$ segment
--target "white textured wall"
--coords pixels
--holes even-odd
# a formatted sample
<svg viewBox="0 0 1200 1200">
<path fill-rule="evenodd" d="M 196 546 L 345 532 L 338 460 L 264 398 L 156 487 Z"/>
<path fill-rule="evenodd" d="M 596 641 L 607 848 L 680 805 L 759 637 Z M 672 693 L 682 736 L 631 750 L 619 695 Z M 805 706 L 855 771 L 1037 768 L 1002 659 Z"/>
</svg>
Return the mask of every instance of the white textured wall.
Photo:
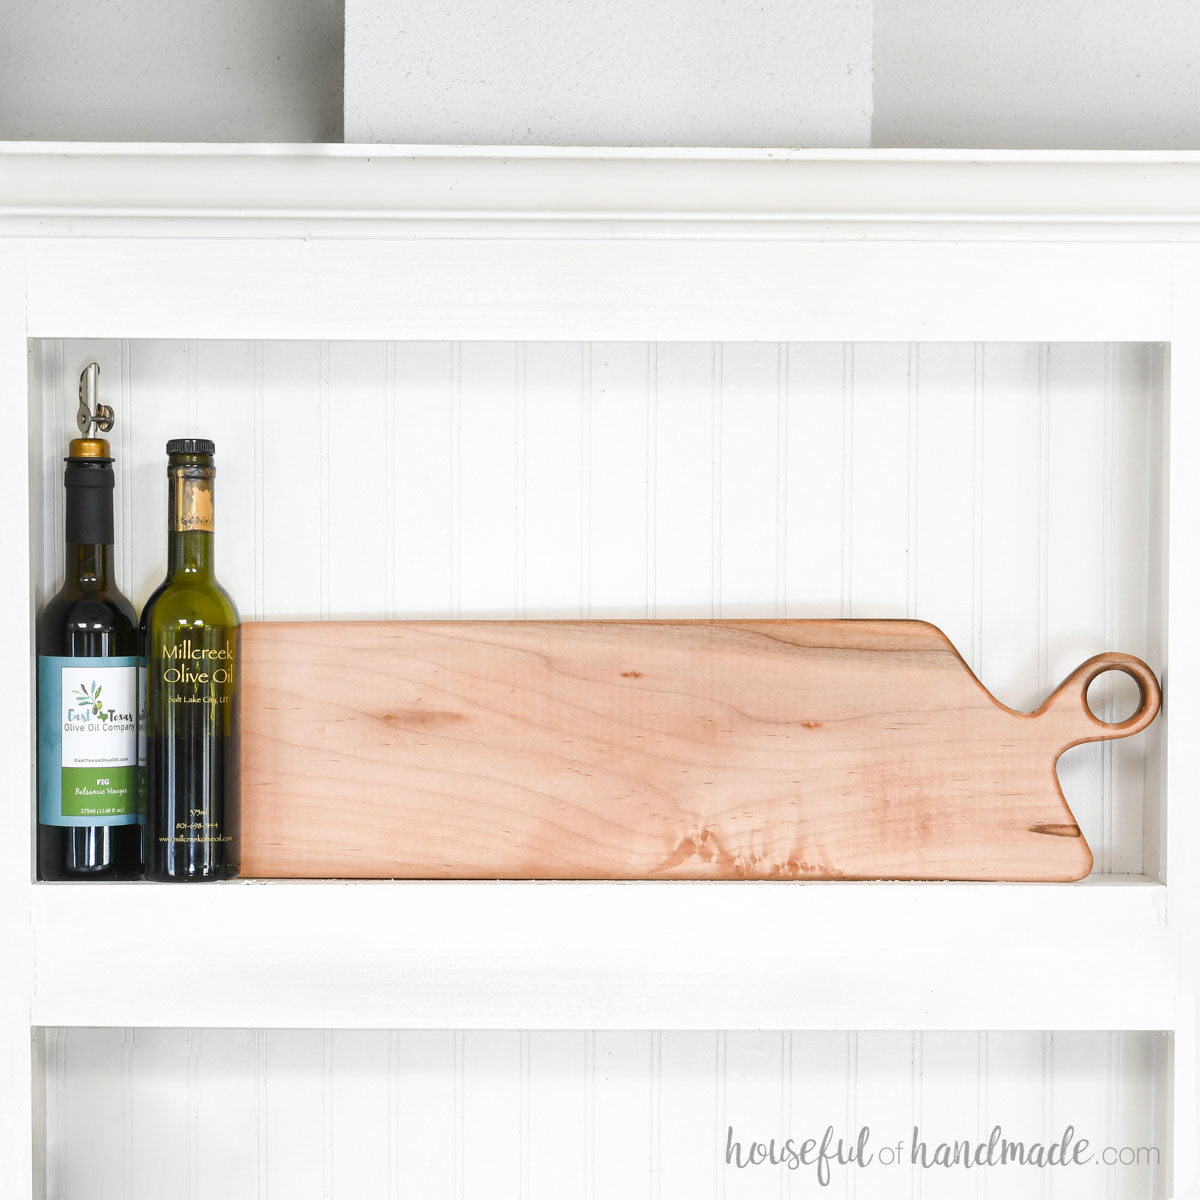
<svg viewBox="0 0 1200 1200">
<path fill-rule="evenodd" d="M 1024 0 L 875 0 L 873 145 L 886 147 L 1200 149 L 1200 5 L 1193 0 Z"/>
<path fill-rule="evenodd" d="M 345 15 L 345 139 L 362 142 L 1091 148 L 1200 148 L 1200 5 L 1191 0 L 1021 0 L 1001 6 L 990 0 L 765 0 L 752 5 L 732 0 L 465 0 L 449 5 L 433 0 L 347 0 Z M 343 136 L 343 17 L 341 0 L 54 0 L 48 4 L 0 0 L 0 140 L 337 141 Z"/>
<path fill-rule="evenodd" d="M 0 0 L 0 140 L 189 141 L 341 141 L 342 6 L 340 0 L 132 0 Z"/>
<path fill-rule="evenodd" d="M 739 0 L 524 0 L 496 4 L 493 0 L 346 0 L 345 137 L 350 142 L 612 145 L 869 146 L 871 110 L 871 0 L 764 0 L 750 5 Z"/>
<path fill-rule="evenodd" d="M 616 0 L 582 5 L 572 0 L 528 0 L 503 4 L 472 0 L 448 7 L 434 0 L 346 0 L 345 132 L 347 141 L 565 144 L 1113 148 L 1200 148 L 1200 4 L 1185 0 L 1132 4 L 1123 0 L 1022 0 L 1001 6 L 992 0 L 817 0 L 803 5 L 777 0 L 751 5 L 718 0 Z"/>
<path fill-rule="evenodd" d="M 437 1032 L 75 1029 L 40 1030 L 36 1049 L 46 1105 L 38 1115 L 46 1200 L 665 1200 L 891 1200 L 918 1196 L 922 1200 L 1149 1200 L 1166 1195 L 1168 1036 L 1149 1032 L 979 1033 Z M 1160 1148 L 1161 1164 L 1047 1169 L 1017 1165 L 916 1171 L 878 1159 L 857 1170 L 833 1164 L 827 1186 L 819 1184 L 815 1167 L 738 1169 L 724 1163 L 728 1128 L 740 1142 L 821 1138 L 827 1126 L 852 1142 L 859 1127 L 870 1126 L 870 1153 L 910 1140 L 915 1124 L 931 1149 L 941 1140 L 985 1141 L 996 1124 L 1013 1140 L 1055 1142 L 1068 1124 L 1093 1147 Z"/>
</svg>

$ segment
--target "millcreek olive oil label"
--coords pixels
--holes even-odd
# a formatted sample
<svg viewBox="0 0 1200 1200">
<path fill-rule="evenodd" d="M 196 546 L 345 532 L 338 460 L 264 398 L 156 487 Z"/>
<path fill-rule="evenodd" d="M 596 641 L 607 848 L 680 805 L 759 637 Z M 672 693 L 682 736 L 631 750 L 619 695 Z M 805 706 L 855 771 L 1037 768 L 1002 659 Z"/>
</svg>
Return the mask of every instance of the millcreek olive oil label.
<svg viewBox="0 0 1200 1200">
<path fill-rule="evenodd" d="M 223 770 L 222 757 L 232 731 L 239 637 L 238 626 L 182 625 L 159 632 L 148 667 L 150 694 L 148 737 L 158 745 L 159 771 L 178 771 L 186 784 L 176 790 L 177 803 L 161 818 L 153 836 L 160 846 L 225 848 L 233 843 L 233 835 L 225 826 L 225 807 L 187 783 L 194 778 L 217 779 Z"/>
<path fill-rule="evenodd" d="M 139 657 L 63 657 L 39 655 L 39 819 L 43 824 L 65 826 L 99 826 L 138 823 Z"/>
<path fill-rule="evenodd" d="M 165 686 L 161 694 L 168 705 L 199 705 L 213 708 L 231 704 L 236 673 L 236 629 L 210 628 L 172 632 L 164 637 L 153 662 L 159 681 Z"/>
</svg>

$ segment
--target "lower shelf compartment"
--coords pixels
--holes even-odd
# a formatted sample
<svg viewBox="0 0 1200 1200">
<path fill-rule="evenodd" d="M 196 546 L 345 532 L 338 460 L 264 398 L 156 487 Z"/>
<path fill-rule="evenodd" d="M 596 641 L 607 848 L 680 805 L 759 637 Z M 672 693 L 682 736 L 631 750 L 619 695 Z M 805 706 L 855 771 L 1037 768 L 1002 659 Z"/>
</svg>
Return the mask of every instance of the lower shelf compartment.
<svg viewBox="0 0 1200 1200">
<path fill-rule="evenodd" d="M 153 1200 L 181 1194 L 196 1200 L 386 1200 L 397 1195 L 542 1198 L 654 1196 L 666 1200 L 718 1197 L 960 1195 L 1022 1197 L 1107 1195 L 1150 1200 L 1171 1195 L 1170 1035 L 1157 1032 L 530 1032 L 77 1028 L 36 1030 L 37 1130 L 46 1200 Z M 1049 1148 L 1066 1144 L 1068 1165 L 1046 1166 Z M 861 1144 L 862 1162 L 844 1161 Z M 967 1149 L 981 1165 L 961 1165 Z"/>
</svg>

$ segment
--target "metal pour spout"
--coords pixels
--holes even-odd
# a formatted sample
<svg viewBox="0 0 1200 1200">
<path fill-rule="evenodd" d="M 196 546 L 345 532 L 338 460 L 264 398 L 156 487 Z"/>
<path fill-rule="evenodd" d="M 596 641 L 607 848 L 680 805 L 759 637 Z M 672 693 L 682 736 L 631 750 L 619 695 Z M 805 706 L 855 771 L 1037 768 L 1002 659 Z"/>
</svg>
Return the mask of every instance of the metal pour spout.
<svg viewBox="0 0 1200 1200">
<path fill-rule="evenodd" d="M 112 429 L 115 417 L 112 408 L 99 402 L 98 397 L 98 381 L 100 370 L 99 363 L 92 362 L 81 372 L 79 388 L 79 406 L 77 412 L 77 424 L 81 434 L 87 437 L 92 430 L 107 433 Z"/>
</svg>

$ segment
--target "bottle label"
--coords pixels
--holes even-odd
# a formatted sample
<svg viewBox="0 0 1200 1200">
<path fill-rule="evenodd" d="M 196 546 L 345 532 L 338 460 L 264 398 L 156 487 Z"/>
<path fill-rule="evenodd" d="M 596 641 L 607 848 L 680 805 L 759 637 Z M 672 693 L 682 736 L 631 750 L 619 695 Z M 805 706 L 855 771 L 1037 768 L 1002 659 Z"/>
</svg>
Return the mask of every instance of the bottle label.
<svg viewBox="0 0 1200 1200">
<path fill-rule="evenodd" d="M 161 681 L 163 698 L 168 706 L 200 706 L 209 710 L 216 721 L 228 721 L 228 709 L 233 699 L 237 668 L 237 651 L 238 627 L 210 627 L 191 627 L 180 637 L 174 630 L 164 635 L 159 656 L 155 662 L 156 682 Z"/>
<path fill-rule="evenodd" d="M 144 657 L 138 659 L 137 679 L 139 700 L 137 742 L 137 802 L 138 822 L 144 826 L 146 822 L 148 787 L 147 754 L 147 663 Z"/>
<path fill-rule="evenodd" d="M 177 861 L 175 855 L 200 856 L 214 864 L 224 864 L 235 843 L 237 791 L 236 767 L 237 741 L 236 714 L 240 626 L 204 625 L 194 621 L 190 625 L 169 627 L 154 635 L 148 669 L 147 727 L 154 810 L 148 814 L 149 852 Z M 188 756 L 167 757 L 171 743 L 186 742 Z"/>
<path fill-rule="evenodd" d="M 138 725 L 139 702 L 138 671 L 141 661 L 138 657 L 76 657 L 39 656 L 39 819 L 43 824 L 65 826 L 106 826 L 138 823 Z"/>
<path fill-rule="evenodd" d="M 214 532 L 214 517 L 211 468 L 205 477 L 182 469 L 173 477 L 174 491 L 172 510 L 170 517 L 170 529 L 175 532 Z"/>
</svg>

